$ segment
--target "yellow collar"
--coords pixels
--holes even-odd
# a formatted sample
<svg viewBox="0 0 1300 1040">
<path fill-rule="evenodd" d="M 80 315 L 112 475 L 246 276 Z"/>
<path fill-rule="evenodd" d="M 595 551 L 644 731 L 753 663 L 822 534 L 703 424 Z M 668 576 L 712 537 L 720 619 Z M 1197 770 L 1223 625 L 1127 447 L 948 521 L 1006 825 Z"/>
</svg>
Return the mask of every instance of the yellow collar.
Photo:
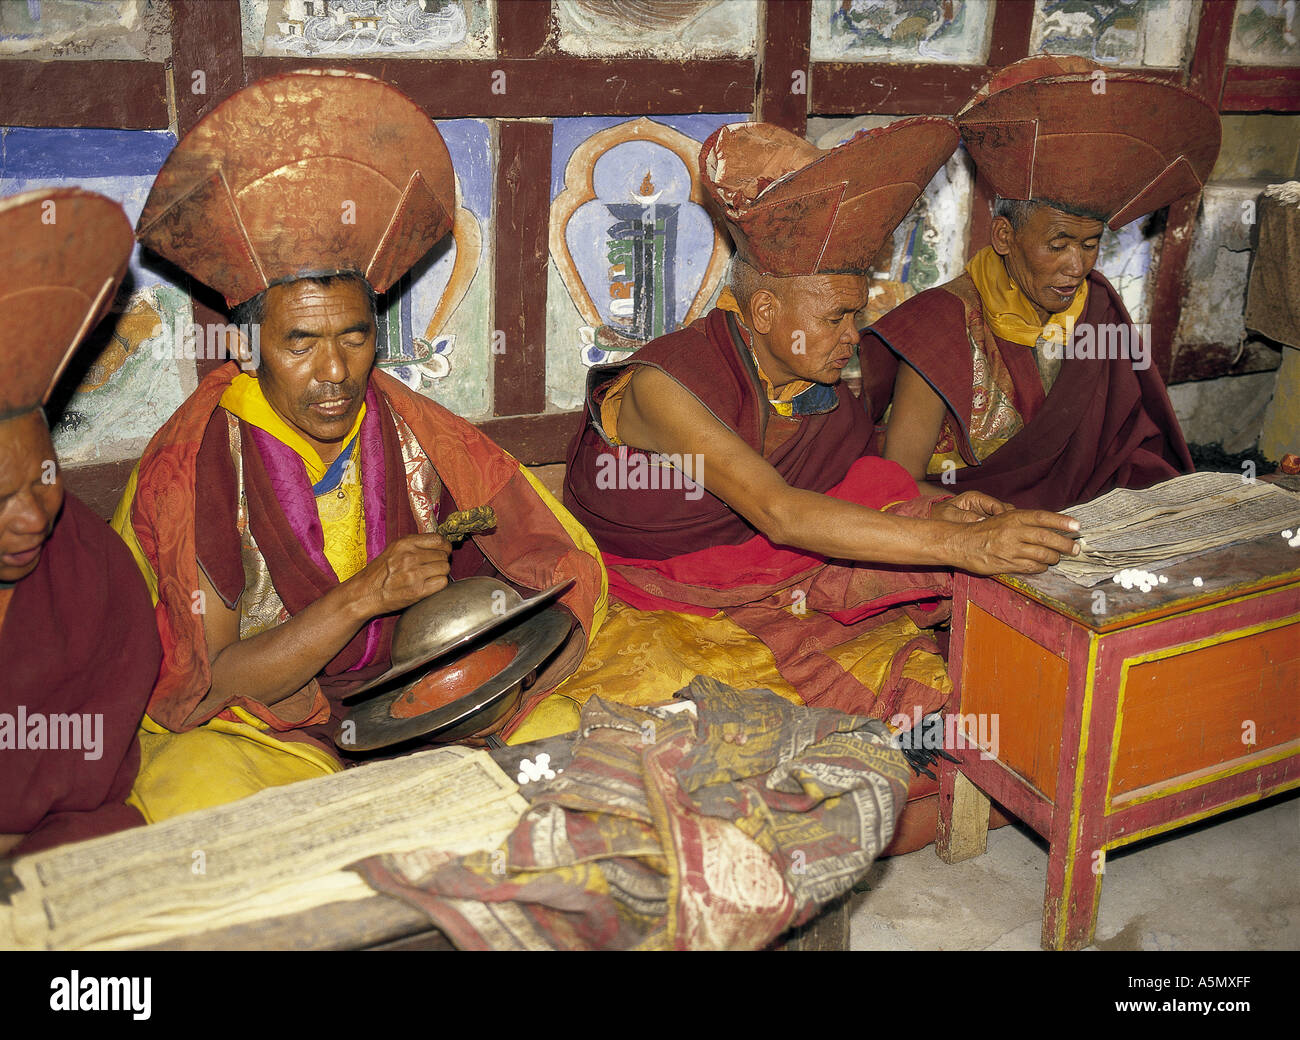
<svg viewBox="0 0 1300 1040">
<path fill-rule="evenodd" d="M 1040 322 L 1033 305 L 1007 273 L 1003 258 L 987 245 L 965 266 L 983 302 L 985 320 L 997 336 L 1009 341 L 1031 347 L 1042 337 L 1064 343 L 1065 330 L 1071 328 L 1081 315 L 1087 301 L 1088 285 L 1086 278 L 1079 286 L 1069 307 L 1063 312 L 1052 315 L 1046 325 Z"/>
<path fill-rule="evenodd" d="M 797 380 L 787 384 L 777 391 L 770 380 L 763 371 L 752 346 L 747 342 L 757 372 L 765 393 L 774 409 L 783 416 L 791 416 L 793 412 L 792 399 L 815 384 L 809 381 Z M 747 332 L 739 305 L 729 287 L 723 287 L 716 304 L 718 308 L 735 314 L 743 330 Z"/>
<path fill-rule="evenodd" d="M 306 467 L 310 483 L 317 484 L 329 469 L 314 448 L 276 412 L 266 399 L 256 378 L 245 372 L 240 372 L 223 393 L 220 404 L 229 411 L 246 422 L 263 430 L 290 448 L 301 457 Z M 352 428 L 343 442 L 345 446 L 355 437 L 366 414 L 366 406 L 364 401 Z"/>
</svg>

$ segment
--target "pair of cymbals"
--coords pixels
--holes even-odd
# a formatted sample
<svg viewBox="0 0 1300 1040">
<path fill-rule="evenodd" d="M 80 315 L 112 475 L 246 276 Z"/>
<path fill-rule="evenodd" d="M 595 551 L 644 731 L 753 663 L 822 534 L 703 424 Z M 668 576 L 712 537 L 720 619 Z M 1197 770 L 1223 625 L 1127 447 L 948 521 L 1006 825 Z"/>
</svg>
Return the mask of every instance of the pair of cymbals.
<svg viewBox="0 0 1300 1040">
<path fill-rule="evenodd" d="M 406 609 L 395 628 L 391 667 L 386 673 L 354 690 L 348 699 L 373 690 L 380 693 L 351 708 L 335 739 L 341 748 L 351 751 L 370 751 L 420 737 L 434 736 L 447 743 L 489 729 L 515 709 L 522 693 L 522 683 L 563 643 L 574 621 L 563 608 L 546 607 L 573 583 L 569 580 L 526 599 L 502 582 L 485 576 L 458 581 Z M 443 689 L 432 709 L 417 713 L 435 665 L 476 659 L 481 663 L 490 658 L 491 669 L 465 668 L 447 678 L 466 682 L 465 690 Z"/>
</svg>

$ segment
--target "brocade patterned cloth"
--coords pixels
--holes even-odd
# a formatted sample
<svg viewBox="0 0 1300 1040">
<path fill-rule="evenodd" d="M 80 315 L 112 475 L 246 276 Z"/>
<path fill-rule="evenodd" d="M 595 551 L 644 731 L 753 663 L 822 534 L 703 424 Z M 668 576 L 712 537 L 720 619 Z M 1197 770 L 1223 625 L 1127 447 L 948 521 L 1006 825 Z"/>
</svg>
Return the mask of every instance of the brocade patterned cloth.
<svg viewBox="0 0 1300 1040">
<path fill-rule="evenodd" d="M 760 949 L 814 916 L 820 907 L 851 888 L 890 841 L 907 795 L 909 769 L 879 720 L 791 704 L 766 690 L 739 690 L 699 675 L 669 704 L 642 709 L 593 699 L 585 706 L 572 763 L 543 788 L 501 849 L 460 857 L 429 851 L 369 858 L 356 866 L 373 887 L 422 909 L 461 949 Z"/>
</svg>

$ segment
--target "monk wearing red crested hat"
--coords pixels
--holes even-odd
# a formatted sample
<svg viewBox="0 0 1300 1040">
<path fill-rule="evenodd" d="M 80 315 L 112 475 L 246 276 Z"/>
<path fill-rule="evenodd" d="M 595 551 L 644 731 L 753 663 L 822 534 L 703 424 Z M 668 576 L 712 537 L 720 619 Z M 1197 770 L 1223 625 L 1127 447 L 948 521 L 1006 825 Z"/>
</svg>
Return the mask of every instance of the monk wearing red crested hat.
<svg viewBox="0 0 1300 1040">
<path fill-rule="evenodd" d="M 136 732 L 159 668 L 160 649 L 146 588 L 121 542 L 99 518 L 64 488 L 43 407 L 72 353 L 109 309 L 134 245 L 129 222 L 117 202 L 76 188 L 32 191 L 0 201 L 0 238 L 5 244 L 6 275 L 0 289 L 0 675 L 0 857 L 27 853 L 143 824 L 142 814 L 126 803 L 141 760 Z"/>
<path fill-rule="evenodd" d="M 266 786 L 339 770 L 348 753 L 347 694 L 389 670 L 397 612 L 457 579 L 482 573 L 531 591 L 576 579 L 561 601 L 577 622 L 532 688 L 539 697 L 575 668 L 604 611 L 603 571 L 591 540 L 522 466 L 464 420 L 376 369 L 376 294 L 387 290 L 452 228 L 456 191 L 450 155 L 433 120 L 399 91 L 369 76 L 328 70 L 287 73 L 247 87 L 218 106 L 180 142 L 159 173 L 137 226 L 141 242 L 225 295 L 236 330 L 259 330 L 257 344 L 207 377 L 150 442 L 114 519 L 155 592 L 165 660 L 143 729 L 145 762 L 135 797 L 151 820 L 237 797 Z M 436 528 L 454 510 L 493 506 L 498 526 L 453 549 Z"/>
<path fill-rule="evenodd" d="M 892 401 L 883 453 L 919 480 L 930 480 L 954 490 L 977 489 L 1026 508 L 1062 509 L 1117 487 L 1143 488 L 1191 469 L 1190 456 L 1161 378 L 1153 368 L 1148 330 L 1134 324 L 1118 294 L 1095 266 L 1102 234 L 1200 190 L 1219 153 L 1220 123 L 1213 107 L 1181 87 L 1133 73 L 1109 72 L 1085 58 L 1039 55 L 997 71 L 956 118 L 973 161 L 998 194 L 990 244 L 975 255 L 959 278 L 909 299 L 870 327 L 862 348 L 864 386 L 876 419 Z"/>
<path fill-rule="evenodd" d="M 873 424 L 840 378 L 859 341 L 854 316 L 866 304 L 870 261 L 957 144 L 957 130 L 949 120 L 921 117 L 897 122 L 824 152 L 773 125 L 737 124 L 721 128 L 703 146 L 699 166 L 708 197 L 719 208 L 736 246 L 727 290 L 709 315 L 638 350 L 625 364 L 593 367 L 588 380 L 586 422 L 570 446 L 564 501 L 602 547 L 614 595 L 634 608 L 708 617 L 718 612 L 765 643 L 782 675 L 803 702 L 883 717 L 938 709 L 950 690 L 934 643 L 916 628 L 943 620 L 953 566 L 984 573 L 1041 571 L 1073 549 L 1070 518 L 1043 512 L 1018 513 L 980 492 L 946 500 L 923 496 L 903 468 L 866 454 Z M 879 667 L 861 669 L 853 662 L 882 661 L 871 640 L 887 632 L 892 643 Z M 903 671 L 914 651 L 931 662 L 923 680 Z M 744 640 L 698 635 L 727 644 L 732 659 Z M 726 681 L 765 686 L 752 671 Z M 716 676 L 727 662 L 701 664 Z M 629 634 L 627 654 L 641 643 Z"/>
</svg>

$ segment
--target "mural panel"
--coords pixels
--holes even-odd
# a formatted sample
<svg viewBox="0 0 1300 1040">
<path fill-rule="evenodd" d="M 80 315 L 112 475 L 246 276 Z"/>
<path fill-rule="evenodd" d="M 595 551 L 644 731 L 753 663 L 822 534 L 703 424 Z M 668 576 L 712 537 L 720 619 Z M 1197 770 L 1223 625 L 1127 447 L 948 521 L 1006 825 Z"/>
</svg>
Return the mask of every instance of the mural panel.
<svg viewBox="0 0 1300 1040">
<path fill-rule="evenodd" d="M 1184 66 L 1189 56 L 1199 5 L 1192 0 L 1036 0 L 1030 44 L 1030 53 L 1042 52 L 1081 55 L 1099 62 L 1127 67 L 1143 66 L 1167 68 Z"/>
<path fill-rule="evenodd" d="M 134 458 L 195 385 L 194 342 L 190 340 L 190 357 L 185 359 L 185 335 L 192 317 L 188 294 L 142 264 L 138 245 L 112 312 L 74 356 L 50 403 L 62 409 L 51 417 L 54 443 L 65 466 Z M 0 128 L 0 194 L 7 195 L 53 186 L 78 186 L 121 202 L 132 224 L 138 219 L 153 178 L 176 139 L 165 131 L 86 130 Z"/>
<path fill-rule="evenodd" d="M 464 57 L 493 54 L 494 48 L 489 0 L 240 0 L 244 53 L 248 55 L 280 55 L 304 57 Z"/>
<path fill-rule="evenodd" d="M 982 0 L 813 0 L 811 54 L 814 60 L 849 61 L 896 61 L 981 64 L 986 60 L 994 6 Z"/>
<path fill-rule="evenodd" d="M 0 57 L 17 57 L 30 59 L 127 60 L 165 61 L 170 55 L 170 14 L 166 4 L 148 0 L 3 0 L 0 4 Z"/>
<path fill-rule="evenodd" d="M 756 50 L 758 0 L 555 0 L 552 8 L 559 31 L 558 46 L 561 51 L 575 55 L 594 56 L 639 53 L 662 59 L 683 59 L 716 56 L 752 56 Z"/>
<path fill-rule="evenodd" d="M 1300 5 L 1294 0 L 1239 0 L 1229 47 L 1229 62 L 1235 64 L 1300 65 Z"/>
<path fill-rule="evenodd" d="M 437 122 L 456 170 L 458 203 L 452 235 L 445 239 L 386 295 L 387 306 L 379 316 L 377 363 L 392 375 L 464 417 L 481 417 L 490 413 L 490 295 L 492 192 L 494 169 L 490 130 L 486 121 L 468 119 Z"/>
<path fill-rule="evenodd" d="M 547 338 L 547 397 L 559 409 L 580 407 L 587 366 L 622 359 L 649 340 L 672 331 L 704 314 L 719 289 L 731 248 L 705 211 L 698 173 L 698 154 L 703 141 L 719 126 L 745 117 L 711 115 L 625 120 L 614 118 L 557 119 L 554 123 Z"/>
</svg>

